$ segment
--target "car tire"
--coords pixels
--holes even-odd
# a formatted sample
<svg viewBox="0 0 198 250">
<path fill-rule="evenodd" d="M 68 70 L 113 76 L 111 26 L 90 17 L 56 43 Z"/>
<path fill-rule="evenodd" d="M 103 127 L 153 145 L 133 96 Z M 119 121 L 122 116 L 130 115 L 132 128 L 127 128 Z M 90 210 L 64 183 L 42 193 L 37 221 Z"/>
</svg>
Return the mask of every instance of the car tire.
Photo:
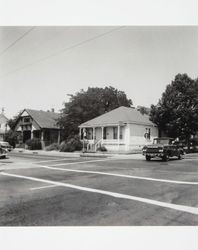
<svg viewBox="0 0 198 250">
<path fill-rule="evenodd" d="M 151 159 L 151 157 L 147 155 L 146 155 L 145 159 L 146 157 L 146 161 L 150 161 Z"/>
<path fill-rule="evenodd" d="M 169 160 L 169 156 L 167 155 L 165 155 L 162 157 L 162 161 L 166 161 L 165 162 Z"/>
</svg>

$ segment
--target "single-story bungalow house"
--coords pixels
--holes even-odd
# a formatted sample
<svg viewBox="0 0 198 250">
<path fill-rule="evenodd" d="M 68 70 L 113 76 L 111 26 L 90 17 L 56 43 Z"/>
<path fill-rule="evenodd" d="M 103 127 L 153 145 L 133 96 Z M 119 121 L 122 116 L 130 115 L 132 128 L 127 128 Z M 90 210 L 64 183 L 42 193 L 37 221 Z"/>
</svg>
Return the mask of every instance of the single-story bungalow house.
<svg viewBox="0 0 198 250">
<path fill-rule="evenodd" d="M 127 151 L 129 152 L 135 150 L 140 149 L 146 144 L 152 143 L 153 138 L 158 137 L 159 132 L 157 126 L 149 120 L 149 116 L 145 114 L 141 114 L 138 110 L 132 107 L 126 107 L 122 106 L 100 116 L 88 121 L 84 123 L 79 126 L 80 130 L 80 136 L 82 140 L 88 141 L 87 150 L 96 151 L 99 146 L 105 146 L 108 151 Z"/>
<path fill-rule="evenodd" d="M 61 131 L 60 127 L 57 125 L 57 121 L 60 116 L 60 114 L 58 113 L 47 111 L 27 109 L 24 109 L 20 114 L 17 119 L 14 130 L 20 135 L 21 139 L 21 143 L 25 143 L 28 139 L 37 138 L 41 140 L 42 146 L 43 148 L 55 142 L 60 144 Z"/>
<path fill-rule="evenodd" d="M 8 123 L 8 119 L 4 114 L 3 109 L 2 112 L 0 115 L 0 141 L 4 141 L 4 139 L 6 132 L 10 129 Z"/>
</svg>

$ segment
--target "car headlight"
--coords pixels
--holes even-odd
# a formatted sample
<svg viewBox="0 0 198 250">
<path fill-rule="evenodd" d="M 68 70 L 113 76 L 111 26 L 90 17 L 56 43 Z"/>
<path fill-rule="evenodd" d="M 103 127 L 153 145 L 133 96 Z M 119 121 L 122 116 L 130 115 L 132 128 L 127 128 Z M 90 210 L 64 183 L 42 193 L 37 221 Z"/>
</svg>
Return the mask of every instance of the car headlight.
<svg viewBox="0 0 198 250">
<path fill-rule="evenodd" d="M 159 149 L 159 152 L 163 152 L 163 149 Z"/>
</svg>

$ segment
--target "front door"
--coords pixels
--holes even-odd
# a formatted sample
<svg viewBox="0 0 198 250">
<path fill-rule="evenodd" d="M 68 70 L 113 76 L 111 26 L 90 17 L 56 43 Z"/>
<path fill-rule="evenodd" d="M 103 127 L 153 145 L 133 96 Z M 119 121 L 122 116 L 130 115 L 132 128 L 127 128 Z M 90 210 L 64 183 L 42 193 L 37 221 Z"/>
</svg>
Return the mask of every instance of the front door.
<svg viewBox="0 0 198 250">
<path fill-rule="evenodd" d="M 29 130 L 25 131 L 23 131 L 23 142 L 24 144 L 27 140 L 31 139 L 31 131 Z"/>
</svg>

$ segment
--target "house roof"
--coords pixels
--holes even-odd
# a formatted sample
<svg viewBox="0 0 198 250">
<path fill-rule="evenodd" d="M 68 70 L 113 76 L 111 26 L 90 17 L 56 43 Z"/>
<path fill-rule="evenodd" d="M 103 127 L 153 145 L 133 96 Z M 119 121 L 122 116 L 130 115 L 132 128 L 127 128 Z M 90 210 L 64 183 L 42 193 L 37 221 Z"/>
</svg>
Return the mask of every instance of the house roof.
<svg viewBox="0 0 198 250">
<path fill-rule="evenodd" d="M 155 126 L 156 125 L 149 120 L 149 116 L 145 114 L 144 115 L 134 108 L 121 106 L 121 107 L 115 109 L 102 115 L 97 117 L 82 124 L 78 127 L 89 127 L 94 126 L 113 125 L 117 125 L 121 123 L 131 123 L 147 125 Z"/>
<path fill-rule="evenodd" d="M 8 119 L 2 112 L 0 115 L 0 123 L 5 123 L 9 120 Z"/>
<path fill-rule="evenodd" d="M 0 124 L 5 124 L 3 125 L 7 124 L 8 121 L 8 119 L 2 112 L 0 115 Z M 8 128 L 0 128 L 0 134 L 5 134 L 6 130 L 6 129 L 10 129 L 9 128 L 8 124 L 7 127 Z"/>
<path fill-rule="evenodd" d="M 38 125 L 42 128 L 46 128 L 59 129 L 58 124 L 57 126 L 57 121 L 61 114 L 53 112 L 44 111 L 40 110 L 41 111 L 29 109 L 25 109 L 21 114 L 25 111 L 29 114 Z"/>
</svg>

